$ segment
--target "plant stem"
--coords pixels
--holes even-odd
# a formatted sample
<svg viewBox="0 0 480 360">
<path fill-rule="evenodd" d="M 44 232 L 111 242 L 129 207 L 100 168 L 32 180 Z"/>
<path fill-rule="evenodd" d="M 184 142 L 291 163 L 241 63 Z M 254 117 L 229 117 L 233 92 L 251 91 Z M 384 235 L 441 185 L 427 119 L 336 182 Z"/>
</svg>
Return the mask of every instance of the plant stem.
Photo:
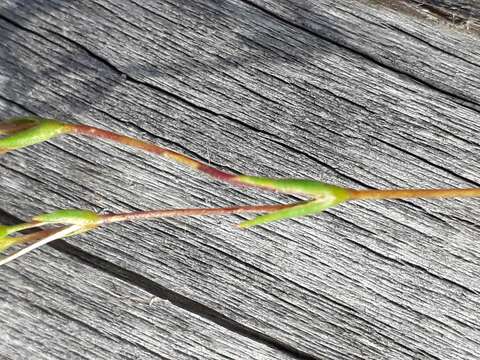
<svg viewBox="0 0 480 360">
<path fill-rule="evenodd" d="M 370 200 L 393 199 L 418 198 L 444 198 L 467 197 L 480 197 L 480 188 L 465 188 L 461 189 L 398 189 L 376 190 L 378 189 L 370 190 L 360 190 L 348 189 L 350 196 L 350 200 Z"/>
<path fill-rule="evenodd" d="M 169 217 L 192 216 L 222 215 L 243 213 L 264 212 L 271 212 L 298 205 L 298 203 L 292 204 L 264 205 L 251 205 L 231 207 L 221 208 L 192 208 L 180 209 L 162 210 L 144 211 L 125 213 L 102 215 L 102 219 L 100 224 L 104 224 L 124 221 L 144 219 L 149 219 Z"/>
<path fill-rule="evenodd" d="M 66 236 L 70 233 L 74 232 L 81 229 L 81 226 L 77 225 L 71 225 L 71 226 L 48 230 L 41 231 L 28 237 L 26 241 L 21 241 L 24 242 L 31 243 L 31 244 L 8 256 L 0 259 L 0 266 L 4 265 L 46 244 L 55 240 L 60 239 Z"/>
<path fill-rule="evenodd" d="M 215 179 L 238 186 L 264 189 L 265 190 L 286 193 L 291 193 L 315 196 L 319 193 L 334 192 L 338 193 L 344 189 L 314 180 L 302 179 L 279 179 L 256 176 L 251 176 L 240 174 L 235 174 L 223 171 L 182 154 L 166 148 L 141 140 L 106 130 L 82 124 L 64 124 L 64 129 L 66 133 L 89 136 L 90 137 L 103 139 L 119 143 L 170 159 L 213 177 Z"/>
<path fill-rule="evenodd" d="M 236 181 L 237 175 L 222 171 L 182 154 L 166 148 L 161 147 L 152 143 L 133 138 L 106 130 L 101 129 L 86 125 L 78 124 L 69 124 L 68 127 L 71 134 L 79 134 L 91 137 L 105 139 L 126 145 L 168 158 L 209 175 L 219 180 L 238 185 L 240 184 L 237 179 Z"/>
<path fill-rule="evenodd" d="M 266 205 L 250 205 L 222 208 L 192 208 L 182 209 L 160 210 L 146 211 L 101 215 L 100 220 L 94 224 L 90 224 L 90 229 L 100 225 L 123 221 L 169 217 L 188 216 L 222 215 L 227 214 L 255 212 L 267 212 L 279 210 L 290 207 L 296 206 L 298 203 L 292 204 Z M 27 235 L 22 236 L 15 238 L 18 244 L 25 243 L 29 245 L 18 251 L 6 257 L 0 258 L 0 266 L 8 263 L 24 255 L 37 248 L 55 240 L 81 232 L 89 231 L 85 226 L 75 224 L 70 226 L 63 226 L 59 228 L 43 230 Z M 32 226 L 19 226 L 19 231 Z M 37 225 L 42 225 L 42 223 L 37 223 Z"/>
</svg>

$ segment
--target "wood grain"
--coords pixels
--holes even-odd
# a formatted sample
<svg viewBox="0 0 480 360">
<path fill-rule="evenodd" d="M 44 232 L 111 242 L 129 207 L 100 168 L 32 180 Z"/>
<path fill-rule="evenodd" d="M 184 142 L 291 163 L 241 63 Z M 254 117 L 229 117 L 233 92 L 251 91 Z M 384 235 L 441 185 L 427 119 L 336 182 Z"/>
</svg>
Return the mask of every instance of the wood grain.
<svg viewBox="0 0 480 360">
<path fill-rule="evenodd" d="M 3 323 L 0 338 L 0 353 L 10 359 L 168 359 L 196 359 L 200 356 L 210 359 L 233 359 L 237 358 L 254 359 L 292 359 L 287 354 L 240 334 L 229 330 L 178 306 L 179 299 L 160 298 L 145 289 L 147 284 L 135 285 L 79 261 L 80 250 L 66 256 L 64 246 L 57 244 L 62 253 L 51 248 L 39 251 L 30 257 L 28 267 L 18 263 L 2 267 L 2 279 L 7 286 L 3 286 L 0 314 Z M 100 268 L 102 263 L 96 263 Z"/>
<path fill-rule="evenodd" d="M 479 26 L 478 21 L 480 17 L 480 9 L 476 0 L 414 0 L 404 1 L 404 7 L 409 5 L 419 14 L 423 13 L 423 16 L 427 18 L 440 20 L 443 19 L 448 24 L 450 24 L 459 29 L 464 29 L 468 31 L 473 30 L 478 30 Z M 393 1 L 391 5 L 396 5 L 397 1 Z"/>
<path fill-rule="evenodd" d="M 36 1 L 21 5 L 9 0 L 0 5 L 0 117 L 29 112 L 100 126 L 160 143 L 226 169 L 270 176 L 320 178 L 328 182 L 357 187 L 418 187 L 479 186 L 478 38 L 467 32 L 411 16 L 385 5 L 345 1 L 306 1 L 84 2 Z M 187 310 L 195 316 L 214 311 L 210 325 L 250 334 L 260 348 L 302 359 L 476 359 L 480 354 L 478 200 L 370 202 L 348 204 L 317 217 L 281 222 L 243 232 L 232 227 L 240 217 L 171 220 L 115 225 L 68 241 L 93 259 L 100 259 L 117 270 L 87 279 L 91 284 L 120 282 L 122 268 L 131 275 L 131 286 L 143 279 L 203 306 Z M 60 208 L 73 207 L 107 211 L 290 201 L 293 197 L 232 188 L 172 163 L 119 146 L 70 136 L 2 157 L 0 207 L 19 218 Z M 56 257 L 43 270 L 55 281 L 71 282 L 77 263 L 73 260 L 60 269 Z M 40 253 L 16 263 L 14 269 L 30 268 L 40 259 Z M 85 300 L 92 295 L 90 312 L 103 302 L 84 288 L 89 286 L 80 278 Z M 3 324 L 13 331 L 20 323 L 7 318 Z M 67 257 L 71 244 L 57 250 Z M 29 334 L 32 344 L 41 340 L 40 335 Z M 91 260 L 89 271 L 96 271 L 96 260 Z M 80 345 L 70 342 L 72 350 L 79 351 Z M 61 349 L 51 349 L 53 359 Z M 222 316 L 235 324 L 228 327 Z M 61 293 L 56 301 L 69 298 Z M 45 287 L 51 286 L 45 274 Z"/>
</svg>

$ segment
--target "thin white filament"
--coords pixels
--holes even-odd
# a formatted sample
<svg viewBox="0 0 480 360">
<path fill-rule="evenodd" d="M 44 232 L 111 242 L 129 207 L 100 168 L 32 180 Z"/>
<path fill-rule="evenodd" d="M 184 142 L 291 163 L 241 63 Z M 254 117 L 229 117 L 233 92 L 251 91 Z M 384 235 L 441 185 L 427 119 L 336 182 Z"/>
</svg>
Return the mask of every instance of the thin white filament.
<svg viewBox="0 0 480 360">
<path fill-rule="evenodd" d="M 71 234 L 81 229 L 83 227 L 80 225 L 73 225 L 53 233 L 46 237 L 4 258 L 0 259 L 0 266 L 4 265 L 46 244 L 52 241 L 62 238 Z"/>
</svg>

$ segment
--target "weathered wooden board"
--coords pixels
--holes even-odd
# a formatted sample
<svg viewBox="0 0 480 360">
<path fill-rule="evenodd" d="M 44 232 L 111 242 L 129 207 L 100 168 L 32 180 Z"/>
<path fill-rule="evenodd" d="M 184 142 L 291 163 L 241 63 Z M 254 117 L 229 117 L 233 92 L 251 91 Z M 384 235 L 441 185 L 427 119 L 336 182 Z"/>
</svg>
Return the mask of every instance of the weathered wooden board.
<svg viewBox="0 0 480 360">
<path fill-rule="evenodd" d="M 399 187 L 479 186 L 478 38 L 471 32 L 413 16 L 373 2 L 319 1 L 74 2 L 48 1 L 24 2 L 7 0 L 0 5 L 0 117 L 29 112 L 93 124 L 154 141 L 228 169 L 264 175 L 310 177 L 348 186 Z M 117 225 L 69 241 L 83 250 L 118 267 L 98 283 L 118 282 L 123 268 L 225 316 L 258 339 L 292 357 L 327 359 L 474 359 L 480 357 L 480 279 L 480 252 L 478 244 L 478 200 L 372 202 L 346 205 L 318 217 L 287 221 L 244 232 L 232 228 L 239 217 L 173 220 Z M 63 207 L 117 210 L 289 201 L 289 197 L 227 187 L 169 162 L 113 145 L 68 137 L 2 157 L 0 208 L 20 218 Z M 71 281 L 63 278 L 55 259 L 43 270 L 55 281 Z M 35 264 L 40 254 L 14 264 L 17 271 Z M 19 323 L 3 317 L 4 326 L 14 328 Z M 69 261 L 62 270 L 81 265 Z"/>
<path fill-rule="evenodd" d="M 470 106 L 475 105 L 478 110 L 480 92 L 479 85 L 480 50 L 478 46 L 478 35 L 475 30 L 476 20 L 480 19 L 477 12 L 472 12 L 476 17 L 466 17 L 467 8 L 463 10 L 463 19 L 468 19 L 458 25 L 455 19 L 450 20 L 446 14 L 442 17 L 439 13 L 446 9 L 434 4 L 438 1 L 400 1 L 364 0 L 359 2 L 302 0 L 304 1 L 274 0 L 248 0 L 263 10 L 294 27 L 313 34 L 317 37 L 349 49 L 369 62 L 374 62 L 385 68 L 419 82 L 431 89 L 453 95 L 454 102 L 467 101 Z M 361 5 L 365 3 L 376 5 L 369 8 Z M 470 20 L 468 30 L 465 22 Z M 477 3 L 476 10 L 480 8 Z"/>
<path fill-rule="evenodd" d="M 447 25 L 452 25 L 458 29 L 463 29 L 469 31 L 478 31 L 479 27 L 480 11 L 477 0 L 405 0 L 403 1 L 392 1 L 387 5 L 397 10 L 402 10 L 410 14 L 416 14 L 419 16 L 430 20 L 443 22 Z"/>
<path fill-rule="evenodd" d="M 225 328 L 179 307 L 180 299 L 160 299 L 144 289 L 148 287 L 148 282 L 136 286 L 130 282 L 126 282 L 78 261 L 81 252 L 75 251 L 72 257 L 51 249 L 40 251 L 31 257 L 27 268 L 21 263 L 11 264 L 2 269 L 2 281 L 9 285 L 3 286 L 0 314 L 2 321 L 2 331 L 0 335 L 0 358 L 5 355 L 9 359 L 194 359 L 200 358 L 209 359 L 292 359 L 283 352 Z"/>
</svg>

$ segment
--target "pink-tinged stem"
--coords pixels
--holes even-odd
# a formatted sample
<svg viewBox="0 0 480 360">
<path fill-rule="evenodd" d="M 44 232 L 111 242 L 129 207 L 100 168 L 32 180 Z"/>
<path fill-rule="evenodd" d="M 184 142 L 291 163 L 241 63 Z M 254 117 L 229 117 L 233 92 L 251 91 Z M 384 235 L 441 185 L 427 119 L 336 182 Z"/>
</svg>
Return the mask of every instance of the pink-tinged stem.
<svg viewBox="0 0 480 360">
<path fill-rule="evenodd" d="M 350 197 L 350 200 L 370 200 L 393 199 L 416 198 L 444 198 L 467 197 L 480 197 L 480 188 L 466 188 L 462 189 L 399 189 L 377 190 L 358 190 L 348 189 Z"/>
<path fill-rule="evenodd" d="M 202 162 L 191 158 L 187 156 L 169 149 L 144 141 L 115 133 L 110 131 L 105 130 L 86 125 L 72 125 L 68 125 L 70 133 L 84 135 L 96 138 L 101 138 L 123 144 L 171 159 L 175 161 L 207 174 L 219 180 L 238 185 L 242 185 L 237 178 L 237 175 L 225 172 L 205 164 Z"/>
<path fill-rule="evenodd" d="M 264 205 L 251 205 L 231 207 L 221 208 L 190 208 L 182 209 L 160 210 L 147 211 L 102 215 L 101 225 L 102 224 L 132 220 L 148 219 L 169 217 L 192 216 L 198 216 L 221 215 L 244 213 L 271 212 L 298 205 L 298 203 L 292 204 Z"/>
</svg>

